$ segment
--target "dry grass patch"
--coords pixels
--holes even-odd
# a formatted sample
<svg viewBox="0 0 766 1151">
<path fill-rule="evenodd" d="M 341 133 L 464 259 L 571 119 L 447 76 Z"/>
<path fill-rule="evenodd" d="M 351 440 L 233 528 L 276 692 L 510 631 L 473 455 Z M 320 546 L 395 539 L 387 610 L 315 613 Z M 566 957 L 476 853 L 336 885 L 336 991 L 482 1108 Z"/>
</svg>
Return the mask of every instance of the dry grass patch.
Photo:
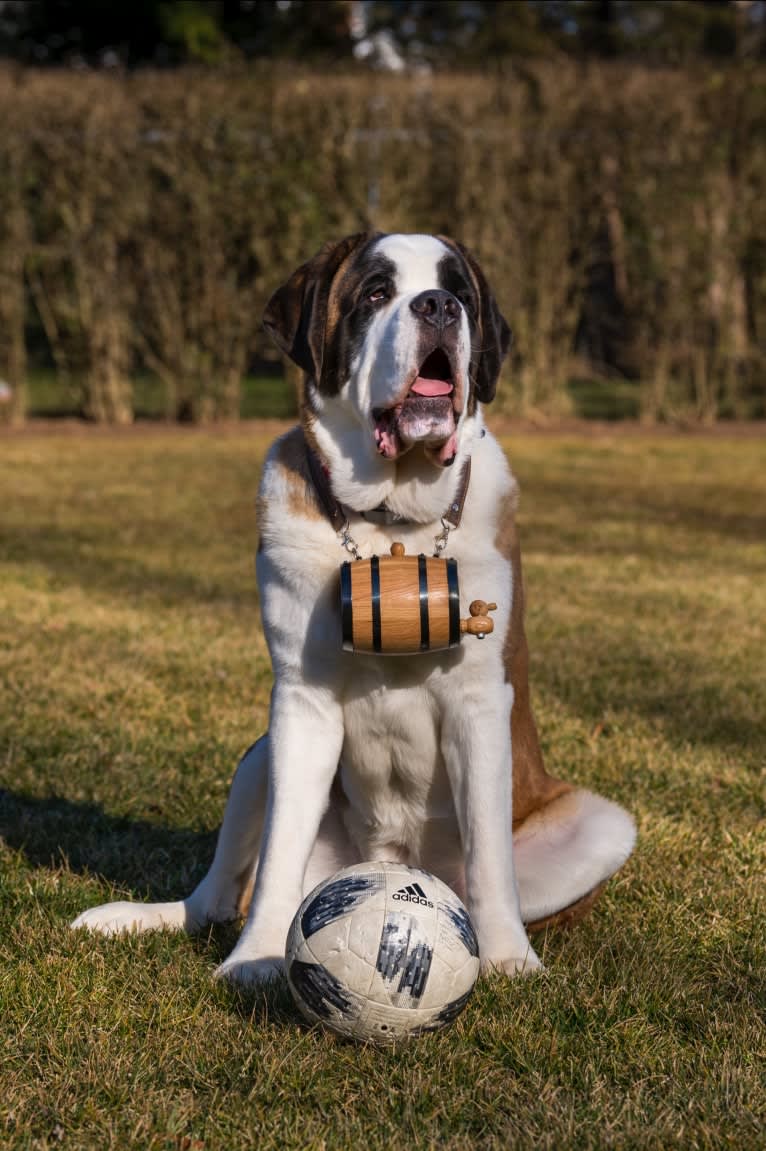
<svg viewBox="0 0 766 1151">
<path fill-rule="evenodd" d="M 390 1053 L 352 1047 L 301 1027 L 283 987 L 256 996 L 212 983 L 212 969 L 233 943 L 232 927 L 196 940 L 166 934 L 107 942 L 69 933 L 65 925 L 81 907 L 121 895 L 164 897 L 185 893 L 209 862 L 233 766 L 266 722 L 270 677 L 252 569 L 255 487 L 268 436 L 247 427 L 235 432 L 5 437 L 0 445 L 0 475 L 5 493 L 0 549 L 0 1011 L 4 1025 L 0 1144 L 15 1148 L 370 1148 L 756 1148 L 764 1144 L 764 768 L 766 752 L 762 622 L 766 614 L 766 448 L 759 440 L 572 438 L 528 435 L 505 441 L 523 488 L 522 512 L 536 704 L 550 765 L 628 805 L 639 818 L 637 852 L 583 926 L 539 941 L 548 971 L 526 982 L 487 981 L 454 1029 Z"/>
</svg>

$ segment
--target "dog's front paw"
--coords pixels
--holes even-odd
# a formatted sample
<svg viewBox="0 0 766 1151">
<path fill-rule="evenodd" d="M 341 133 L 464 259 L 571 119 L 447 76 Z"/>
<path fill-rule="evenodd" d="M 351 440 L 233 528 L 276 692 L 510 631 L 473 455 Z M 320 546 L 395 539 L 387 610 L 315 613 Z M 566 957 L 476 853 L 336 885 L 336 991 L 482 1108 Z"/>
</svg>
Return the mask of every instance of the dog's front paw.
<svg viewBox="0 0 766 1151">
<path fill-rule="evenodd" d="M 134 932 L 164 929 L 178 929 L 184 926 L 184 912 L 182 903 L 164 904 L 144 904 L 135 902 L 121 901 L 102 905 L 85 910 L 69 925 L 73 929 L 85 929 L 91 932 L 110 936 Z"/>
<path fill-rule="evenodd" d="M 543 965 L 531 946 L 523 956 L 514 956 L 502 958 L 482 958 L 480 969 L 482 974 L 502 973 L 511 976 L 531 974 L 545 970 Z"/>
<path fill-rule="evenodd" d="M 285 971 L 284 959 L 274 956 L 250 959 L 236 956 L 234 953 L 215 970 L 215 979 L 225 979 L 233 983 L 245 986 L 256 986 L 273 981 L 284 975 Z"/>
</svg>

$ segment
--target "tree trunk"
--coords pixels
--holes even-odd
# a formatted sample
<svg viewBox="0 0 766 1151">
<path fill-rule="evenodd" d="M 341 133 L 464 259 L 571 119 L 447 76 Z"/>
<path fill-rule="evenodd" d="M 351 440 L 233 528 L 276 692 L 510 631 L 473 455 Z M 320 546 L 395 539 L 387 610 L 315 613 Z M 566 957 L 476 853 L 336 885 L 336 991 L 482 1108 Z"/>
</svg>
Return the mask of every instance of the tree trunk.
<svg viewBox="0 0 766 1151">
<path fill-rule="evenodd" d="M 25 293 L 24 268 L 28 236 L 27 220 L 21 193 L 19 165 L 12 162 L 10 174 L 11 198 L 4 221 L 2 252 L 0 264 L 0 380 L 5 386 L 0 393 L 0 420 L 13 424 L 23 424 L 26 414 L 26 377 L 27 363 L 25 337 Z M 13 160 L 18 159 L 14 152 Z"/>
</svg>

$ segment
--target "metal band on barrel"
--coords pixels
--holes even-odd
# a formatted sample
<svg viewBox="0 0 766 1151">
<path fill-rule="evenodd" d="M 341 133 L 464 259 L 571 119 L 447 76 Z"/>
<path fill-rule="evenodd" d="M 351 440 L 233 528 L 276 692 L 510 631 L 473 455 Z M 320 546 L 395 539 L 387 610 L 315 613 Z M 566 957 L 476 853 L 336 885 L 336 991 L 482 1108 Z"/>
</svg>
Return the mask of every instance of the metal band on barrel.
<svg viewBox="0 0 766 1151">
<path fill-rule="evenodd" d="M 342 645 L 345 651 L 354 651 L 353 630 L 353 606 L 351 562 L 347 561 L 341 564 L 340 572 L 341 590 Z"/>
<path fill-rule="evenodd" d="M 370 561 L 371 585 L 372 627 L 373 649 L 376 653 L 382 651 L 381 630 L 380 576 L 379 556 L 372 556 Z"/>
<path fill-rule="evenodd" d="M 427 651 L 430 647 L 430 634 L 428 588 L 427 561 L 425 554 L 419 554 L 418 559 L 419 597 L 420 617 L 420 629 L 421 633 L 420 646 L 421 651 Z"/>
<path fill-rule="evenodd" d="M 460 643 L 460 615 L 459 590 L 457 560 L 453 559 L 446 559 L 448 594 L 449 616 L 449 648 L 456 646 Z"/>
</svg>

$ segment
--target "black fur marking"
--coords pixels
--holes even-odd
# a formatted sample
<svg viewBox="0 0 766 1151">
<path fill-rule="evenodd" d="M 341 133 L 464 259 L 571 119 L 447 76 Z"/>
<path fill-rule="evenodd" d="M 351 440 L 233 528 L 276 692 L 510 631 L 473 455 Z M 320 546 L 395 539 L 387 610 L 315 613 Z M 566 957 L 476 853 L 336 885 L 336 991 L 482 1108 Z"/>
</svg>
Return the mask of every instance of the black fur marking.
<svg viewBox="0 0 766 1151">
<path fill-rule="evenodd" d="M 336 243 L 329 242 L 317 254 L 295 271 L 288 281 L 271 296 L 264 314 L 264 325 L 280 348 L 290 356 L 304 371 L 315 388 L 333 394 L 343 385 L 343 362 L 335 340 L 327 341 L 328 302 L 335 276 L 346 260 L 353 267 L 356 260 L 366 252 L 379 236 L 371 233 L 358 233 Z M 336 325 L 336 335 L 342 345 L 346 324 Z"/>
<path fill-rule="evenodd" d="M 294 960 L 288 971 L 288 978 L 298 996 L 313 1013 L 320 1019 L 330 1018 L 335 1010 L 351 1018 L 359 1014 L 359 1005 L 355 1003 L 339 980 L 322 966 Z"/>
<path fill-rule="evenodd" d="M 397 993 L 408 991 L 414 1007 L 425 989 L 433 956 L 432 948 L 425 942 L 412 940 L 414 921 L 412 917 L 395 913 L 388 915 L 383 926 L 376 965 L 377 970 L 387 982 L 392 983 L 399 977 Z"/>
<path fill-rule="evenodd" d="M 363 876 L 349 876 L 339 879 L 325 887 L 310 903 L 301 917 L 301 926 L 304 938 L 308 938 L 327 924 L 361 903 L 382 887 L 383 882 L 380 876 L 374 874 Z"/>
<path fill-rule="evenodd" d="M 460 937 L 466 949 L 471 956 L 478 957 L 479 953 L 478 941 L 473 926 L 466 910 L 446 903 L 439 902 L 439 911 L 447 916 Z"/>
<path fill-rule="evenodd" d="M 470 321 L 474 325 L 478 312 L 478 302 L 472 282 L 462 258 L 455 252 L 449 252 L 443 256 L 438 265 L 438 281 L 440 287 L 455 296 L 467 313 Z"/>
<path fill-rule="evenodd" d="M 440 237 L 451 249 L 450 255 L 443 257 L 439 265 L 439 280 L 443 287 L 455 294 L 465 309 L 470 322 L 471 338 L 471 367 L 472 387 L 469 394 L 467 408 L 470 415 L 475 409 L 475 400 L 488 404 L 494 397 L 501 367 L 512 341 L 511 330 L 501 314 L 481 268 L 468 250 L 457 242 Z M 467 293 L 462 287 L 461 283 L 470 271 L 471 276 Z M 473 281 L 477 285 L 479 297 L 477 301 Z"/>
<path fill-rule="evenodd" d="M 322 378 L 318 387 L 323 393 L 333 395 L 339 391 L 349 376 L 351 362 L 359 351 L 376 310 L 376 304 L 367 299 L 371 291 L 380 285 L 390 285 L 392 292 L 396 270 L 392 261 L 382 255 L 370 253 L 370 249 L 381 237 L 376 234 L 354 257 L 345 271 L 338 289 L 338 297 L 341 319 L 327 340 L 324 352 Z"/>
<path fill-rule="evenodd" d="M 365 253 L 357 261 L 352 272 L 344 280 L 344 290 L 349 280 L 349 286 L 356 295 L 352 302 L 361 307 L 366 305 L 374 310 L 374 305 L 368 301 L 368 296 L 381 287 L 390 294 L 393 293 L 396 273 L 396 266 L 389 258 L 379 253 L 370 256 Z"/>
</svg>

